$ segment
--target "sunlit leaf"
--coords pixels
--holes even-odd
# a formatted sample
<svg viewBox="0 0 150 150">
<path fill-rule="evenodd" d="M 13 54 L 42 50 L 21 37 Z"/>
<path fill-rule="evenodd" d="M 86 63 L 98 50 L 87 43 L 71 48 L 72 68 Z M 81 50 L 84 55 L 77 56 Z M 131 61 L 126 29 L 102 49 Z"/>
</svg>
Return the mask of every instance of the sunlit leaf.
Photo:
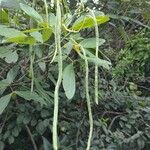
<svg viewBox="0 0 150 150">
<path fill-rule="evenodd" d="M 4 10 L 0 10 L 0 23 L 9 23 L 9 18 L 8 13 Z"/>
<path fill-rule="evenodd" d="M 9 38 L 4 41 L 9 42 L 20 44 L 26 44 L 33 45 L 37 42 L 36 41 L 33 37 L 25 36 L 16 36 L 18 37 L 10 38 Z"/>
<path fill-rule="evenodd" d="M 20 20 L 19 16 L 14 15 L 16 16 L 13 17 L 13 21 L 16 26 L 19 26 L 20 24 L 20 22 L 19 18 Z"/>
<path fill-rule="evenodd" d="M 41 31 L 43 39 L 44 43 L 45 42 L 51 37 L 52 33 L 52 29 L 50 28 L 46 28 Z"/>
<path fill-rule="evenodd" d="M 73 25 L 71 29 L 76 30 L 81 30 L 86 28 L 90 28 L 95 26 L 95 23 L 93 19 L 90 15 L 85 15 L 87 16 L 81 16 Z M 97 15 L 96 13 L 96 20 L 98 25 L 102 24 L 108 21 L 109 21 L 109 17 L 103 14 Z"/>
</svg>

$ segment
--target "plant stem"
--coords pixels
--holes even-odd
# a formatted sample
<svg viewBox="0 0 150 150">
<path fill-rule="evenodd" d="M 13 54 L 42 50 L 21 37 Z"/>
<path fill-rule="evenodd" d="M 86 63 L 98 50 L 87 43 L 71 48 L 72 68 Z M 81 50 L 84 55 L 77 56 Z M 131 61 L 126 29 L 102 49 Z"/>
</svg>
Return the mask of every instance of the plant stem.
<svg viewBox="0 0 150 150">
<path fill-rule="evenodd" d="M 56 49 L 54 50 L 58 51 L 58 58 L 59 56 L 58 63 L 58 67 L 59 71 L 58 78 L 55 88 L 54 97 L 54 106 L 53 127 L 53 148 L 54 150 L 58 150 L 58 141 L 57 137 L 58 139 L 57 131 L 58 117 L 59 101 L 59 89 L 61 84 L 62 78 L 62 73 L 63 63 L 62 58 L 61 41 L 61 11 L 60 7 L 59 0 L 57 0 L 56 5 L 57 9 L 56 7 L 56 16 L 55 33 L 55 39 Z"/>
<path fill-rule="evenodd" d="M 81 49 L 83 53 L 85 62 L 86 74 L 85 78 L 85 82 L 86 96 L 88 110 L 89 116 L 90 128 L 89 135 L 88 139 L 87 146 L 86 150 L 90 150 L 91 143 L 93 131 L 93 118 L 92 114 L 91 105 L 89 91 L 89 70 L 88 61 L 86 55 L 86 53 L 83 47 L 81 45 Z"/>
<path fill-rule="evenodd" d="M 93 10 L 89 9 L 89 10 L 91 14 L 95 24 L 95 28 L 96 42 L 96 50 L 95 55 L 98 59 L 99 45 L 99 31 L 97 22 L 96 17 Z M 95 65 L 95 103 L 98 104 L 98 96 L 99 98 L 98 93 L 98 65 Z"/>
</svg>

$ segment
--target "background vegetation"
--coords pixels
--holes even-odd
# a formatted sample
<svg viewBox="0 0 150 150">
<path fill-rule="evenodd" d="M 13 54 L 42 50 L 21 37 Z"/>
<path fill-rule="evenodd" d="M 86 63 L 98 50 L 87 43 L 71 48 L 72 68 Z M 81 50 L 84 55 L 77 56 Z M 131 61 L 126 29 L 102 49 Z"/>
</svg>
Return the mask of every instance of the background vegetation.
<svg viewBox="0 0 150 150">
<path fill-rule="evenodd" d="M 150 150 L 150 8 L 150 2 L 147 0 L 104 0 L 94 1 L 90 0 L 84 1 L 69 1 L 65 0 L 54 2 L 56 1 L 37 0 L 33 1 L 25 0 L 0 0 L 0 103 L 0 150 L 45 150 L 58 149 L 53 145 L 56 140 L 53 136 L 57 119 L 57 108 L 54 113 L 54 103 L 59 99 L 59 109 L 57 131 L 58 143 L 55 143 L 62 150 L 78 150 L 87 149 L 87 140 L 91 150 Z M 89 127 L 93 131 L 91 140 L 89 137 Z M 98 66 L 98 75 L 95 71 Z M 61 81 L 61 85 L 58 80 L 59 76 Z M 89 113 L 91 108 L 92 115 Z"/>
</svg>

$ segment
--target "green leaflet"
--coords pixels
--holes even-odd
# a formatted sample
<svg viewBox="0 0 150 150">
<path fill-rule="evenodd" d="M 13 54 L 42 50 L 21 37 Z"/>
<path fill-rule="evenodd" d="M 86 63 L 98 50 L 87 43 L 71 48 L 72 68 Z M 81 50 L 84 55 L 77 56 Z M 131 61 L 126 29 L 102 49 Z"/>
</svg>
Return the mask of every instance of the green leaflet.
<svg viewBox="0 0 150 150">
<path fill-rule="evenodd" d="M 85 39 L 80 42 L 80 46 L 81 45 L 85 48 L 96 48 L 96 38 L 87 38 L 89 39 Z M 103 39 L 99 39 L 99 46 L 100 46 L 105 43 L 105 40 Z"/>
<path fill-rule="evenodd" d="M 7 75 L 6 79 L 1 80 L 0 83 L 0 94 L 4 92 L 9 85 L 13 82 L 17 75 L 19 70 L 19 66 L 17 65 L 15 65 L 15 66 L 11 68 L 7 74 Z"/>
<path fill-rule="evenodd" d="M 0 10 L 0 23 L 9 23 L 9 18 L 8 13 L 4 10 Z"/>
<path fill-rule="evenodd" d="M 88 61 L 93 63 L 99 66 L 101 66 L 106 69 L 109 70 L 111 65 L 112 64 L 108 61 L 95 57 L 87 57 L 87 59 Z"/>
<path fill-rule="evenodd" d="M 5 79 L 9 82 L 7 83 L 12 83 L 16 77 L 18 73 L 20 67 L 17 65 L 16 65 L 12 67 L 7 74 L 7 78 Z"/>
<path fill-rule="evenodd" d="M 0 115 L 1 115 L 7 106 L 11 98 L 11 94 L 4 96 L 0 98 Z"/>
<path fill-rule="evenodd" d="M 38 31 L 30 33 L 31 36 L 35 39 L 36 39 L 37 42 L 43 43 L 43 41 L 42 34 L 39 32 Z"/>
<path fill-rule="evenodd" d="M 63 74 L 63 87 L 65 91 L 65 93 L 68 99 L 74 98 L 73 97 L 75 93 L 75 85 L 76 87 L 75 82 L 75 76 L 74 69 L 72 64 L 69 65 L 64 69 Z"/>
<path fill-rule="evenodd" d="M 40 68 L 44 73 L 46 69 L 46 63 L 44 62 L 39 62 L 38 64 Z"/>
<path fill-rule="evenodd" d="M 16 63 L 18 59 L 18 55 L 16 51 L 13 52 L 6 56 L 5 61 L 8 63 Z"/>
<path fill-rule="evenodd" d="M 41 15 L 33 8 L 25 4 L 21 3 L 20 2 L 20 6 L 23 11 L 28 15 L 33 18 L 38 22 L 43 22 L 43 19 Z"/>
<path fill-rule="evenodd" d="M 0 58 L 2 59 L 6 57 L 8 57 L 6 56 L 12 53 L 12 51 L 7 47 L 0 47 Z"/>
<path fill-rule="evenodd" d="M 30 36 L 26 36 L 23 32 L 12 28 L 8 28 L 7 26 L 1 25 L 0 26 L 0 35 L 5 37 L 8 39 L 4 39 L 3 42 L 10 42 L 20 44 L 25 44 L 34 45 L 36 42 L 35 38 L 31 37 Z M 15 56 L 18 56 L 16 55 L 18 54 L 14 53 Z M 36 38 L 37 39 L 39 40 L 39 38 Z"/>
<path fill-rule="evenodd" d="M 93 19 L 90 15 L 85 15 L 87 16 L 81 16 L 73 25 L 71 29 L 74 30 L 79 31 L 86 28 L 90 28 L 95 26 L 95 23 Z M 96 15 L 96 20 L 98 25 L 102 24 L 108 21 L 109 21 L 109 17 L 101 13 L 100 15 L 100 13 Z"/>
<path fill-rule="evenodd" d="M 45 100 L 41 97 L 35 92 L 32 92 L 32 93 L 29 91 L 15 91 L 14 93 L 23 98 L 26 100 L 30 100 L 28 101 L 33 100 L 37 102 L 40 102 L 42 104 L 46 105 L 46 104 Z"/>
<path fill-rule="evenodd" d="M 2 80 L 0 82 L 0 90 L 4 90 L 6 88 L 10 85 L 9 81 L 6 79 Z"/>
<path fill-rule="evenodd" d="M 12 82 L 13 82 L 17 75 L 19 70 L 19 66 L 17 65 L 15 66 L 9 70 L 9 73 L 8 71 L 6 79 L 1 80 L 0 83 L 0 93 L 1 95 Z"/>
<path fill-rule="evenodd" d="M 49 27 L 42 26 L 44 27 L 40 28 L 35 28 L 23 31 L 23 33 L 31 33 L 29 34 L 37 40 L 35 41 L 41 42 L 41 43 L 45 42 L 51 37 L 52 33 L 52 29 Z"/>
<path fill-rule="evenodd" d="M 52 29 L 50 28 L 44 28 L 41 32 L 43 40 L 43 42 L 45 42 L 51 37 L 52 33 Z"/>
<path fill-rule="evenodd" d="M 0 25 L 0 35 L 5 37 L 10 38 L 18 36 L 24 36 L 26 35 L 22 32 L 18 30 L 12 28 L 8 28 L 7 26 Z"/>
<path fill-rule="evenodd" d="M 9 63 L 13 63 L 17 62 L 18 58 L 18 55 L 16 51 L 12 51 L 12 50 L 6 47 L 0 47 L 0 58 L 5 59 L 6 62 Z"/>
<path fill-rule="evenodd" d="M 56 18 L 55 14 L 50 12 L 49 15 L 49 23 L 48 21 L 49 25 L 50 26 L 51 26 L 53 30 L 54 33 L 55 26 Z"/>
<path fill-rule="evenodd" d="M 46 104 L 45 100 L 36 93 L 34 93 L 36 92 L 32 93 L 29 91 L 16 91 L 12 93 L 7 95 L 0 98 L 0 116 L 4 110 L 7 106 L 10 100 L 12 95 L 15 94 L 16 94 L 21 97 L 25 99 L 26 100 L 33 100 L 41 103 L 42 104 L 46 105 Z"/>
<path fill-rule="evenodd" d="M 98 58 L 86 49 L 87 59 L 89 62 L 94 63 L 94 64 L 104 68 L 108 70 L 111 68 L 111 62 L 103 59 Z M 83 55 L 81 54 L 80 53 L 81 58 L 85 59 Z"/>
<path fill-rule="evenodd" d="M 6 42 L 10 42 L 20 44 L 26 44 L 33 45 L 37 42 L 36 41 L 33 37 L 25 36 L 16 36 L 18 37 L 9 38 L 4 41 Z"/>
</svg>

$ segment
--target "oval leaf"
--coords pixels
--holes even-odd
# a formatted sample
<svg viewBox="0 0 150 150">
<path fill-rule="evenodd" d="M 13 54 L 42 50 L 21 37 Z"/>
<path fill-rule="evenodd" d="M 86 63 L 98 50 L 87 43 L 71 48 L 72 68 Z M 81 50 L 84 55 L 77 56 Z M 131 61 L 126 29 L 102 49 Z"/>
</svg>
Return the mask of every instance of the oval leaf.
<svg viewBox="0 0 150 150">
<path fill-rule="evenodd" d="M 43 42 L 45 42 L 51 37 L 52 33 L 52 29 L 50 28 L 46 28 L 42 30 L 41 35 L 42 33 Z"/>
<path fill-rule="evenodd" d="M 4 41 L 5 42 L 10 42 L 20 44 L 26 44 L 33 45 L 37 42 L 36 41 L 33 37 L 23 36 L 16 36 L 18 37 L 9 38 Z"/>
<path fill-rule="evenodd" d="M 46 63 L 44 62 L 39 62 L 38 64 L 40 68 L 44 73 L 46 69 Z"/>
<path fill-rule="evenodd" d="M 7 47 L 0 47 L 0 58 L 2 59 L 6 57 L 8 57 L 6 56 L 12 53 L 12 51 Z"/>
<path fill-rule="evenodd" d="M 16 51 L 15 51 L 11 53 L 5 57 L 5 61 L 8 63 L 16 63 L 18 59 L 18 55 Z"/>
<path fill-rule="evenodd" d="M 93 63 L 99 66 L 103 66 L 102 67 L 109 70 L 111 65 L 112 64 L 108 61 L 95 57 L 87 57 L 87 59 L 88 61 Z"/>
<path fill-rule="evenodd" d="M 12 83 L 16 77 L 18 73 L 19 69 L 19 67 L 20 66 L 16 65 L 12 67 L 7 74 L 6 80 L 7 78 L 8 83 Z"/>
<path fill-rule="evenodd" d="M 32 93 L 29 91 L 18 91 L 14 92 L 14 93 L 23 98 L 26 100 L 32 100 L 42 103 L 40 104 L 45 104 L 46 106 L 46 104 L 45 100 L 41 97 L 35 92 L 32 92 Z"/>
<path fill-rule="evenodd" d="M 74 98 L 73 97 L 75 93 L 75 76 L 74 69 L 72 64 L 71 64 L 69 65 L 64 69 L 63 76 L 63 87 L 65 91 L 65 93 L 68 99 Z"/>
<path fill-rule="evenodd" d="M 0 35 L 6 37 L 10 38 L 13 37 L 20 36 L 24 36 L 26 35 L 22 32 L 18 30 L 12 28 L 8 28 L 5 26 L 0 26 Z"/>
<path fill-rule="evenodd" d="M 23 11 L 28 15 L 33 18 L 37 21 L 39 22 L 43 22 L 43 20 L 40 14 L 33 8 L 25 4 L 21 3 L 20 2 L 20 6 Z"/>
<path fill-rule="evenodd" d="M 35 39 L 36 39 L 37 42 L 43 43 L 43 41 L 42 34 L 39 32 L 38 31 L 30 33 L 31 36 Z"/>
<path fill-rule="evenodd" d="M 4 110 L 7 106 L 11 98 L 11 94 L 4 96 L 0 98 L 0 116 Z"/>
<path fill-rule="evenodd" d="M 96 48 L 96 38 L 87 38 L 89 39 L 85 39 L 79 43 L 81 44 L 79 45 L 81 45 L 85 48 Z M 105 40 L 103 39 L 99 39 L 99 46 L 100 46 L 105 43 Z"/>
<path fill-rule="evenodd" d="M 0 90 L 3 90 L 7 88 L 10 84 L 8 80 L 6 79 L 2 80 L 0 82 Z"/>
<path fill-rule="evenodd" d="M 94 22 L 93 18 L 88 15 L 86 16 L 81 16 L 73 25 L 71 29 L 76 30 L 76 31 L 81 30 L 86 28 L 90 28 L 95 26 L 95 22 Z M 109 21 L 109 17 L 105 15 L 99 14 L 101 15 L 96 15 L 96 20 L 98 25 L 102 24 L 108 21 Z"/>
</svg>

